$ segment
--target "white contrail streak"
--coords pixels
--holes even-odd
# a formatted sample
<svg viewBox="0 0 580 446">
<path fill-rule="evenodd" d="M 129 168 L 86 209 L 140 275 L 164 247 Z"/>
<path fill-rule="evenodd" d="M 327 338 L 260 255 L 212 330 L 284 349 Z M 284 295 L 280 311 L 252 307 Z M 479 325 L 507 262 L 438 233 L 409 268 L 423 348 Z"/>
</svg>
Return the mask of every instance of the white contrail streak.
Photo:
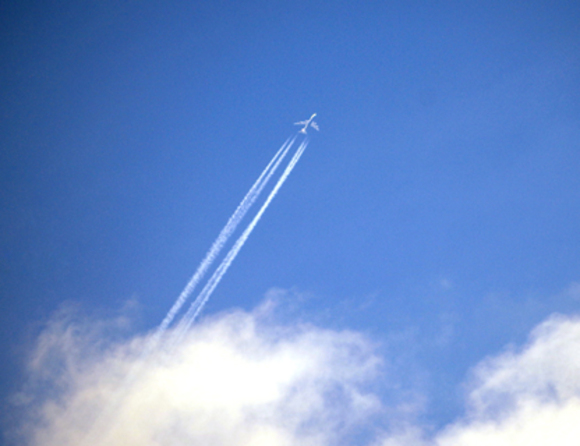
<svg viewBox="0 0 580 446">
<path fill-rule="evenodd" d="M 107 410 L 100 414 L 87 433 L 84 438 L 83 444 L 92 444 L 101 434 L 100 426 L 105 425 L 119 408 L 126 393 L 146 363 L 147 359 L 157 346 L 161 338 L 185 302 L 224 246 L 249 209 L 258 197 L 294 144 L 297 137 L 296 135 L 287 139 L 266 167 L 237 208 L 224 227 L 194 274 L 156 331 L 141 357 L 141 361 L 132 368 L 119 392 L 113 395 L 110 406 Z M 170 345 L 174 345 L 181 340 L 201 310 L 246 241 L 268 206 L 295 166 L 308 144 L 308 138 L 301 144 L 287 166 L 263 205 L 246 229 L 233 246 L 181 320 L 177 326 Z"/>
<path fill-rule="evenodd" d="M 295 142 L 296 136 L 287 139 L 269 163 L 256 181 L 250 189 L 214 242 L 195 272 L 161 323 L 152 339 L 151 347 L 157 344 L 160 338 L 174 319 L 177 314 L 215 259 L 249 209 L 258 197 Z"/>
<path fill-rule="evenodd" d="M 237 255 L 269 205 L 297 163 L 308 144 L 308 140 L 304 140 L 301 144 L 266 200 L 254 218 L 236 242 L 209 280 L 196 299 L 182 318 L 178 325 L 171 344 L 174 345 L 181 340 L 204 306 Z"/>
</svg>

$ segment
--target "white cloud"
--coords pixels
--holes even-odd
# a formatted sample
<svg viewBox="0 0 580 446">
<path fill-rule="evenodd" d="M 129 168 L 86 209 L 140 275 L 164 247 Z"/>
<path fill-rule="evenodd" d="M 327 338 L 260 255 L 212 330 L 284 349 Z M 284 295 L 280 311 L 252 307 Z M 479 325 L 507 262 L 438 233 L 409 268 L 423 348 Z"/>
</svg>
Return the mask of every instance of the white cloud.
<svg viewBox="0 0 580 446">
<path fill-rule="evenodd" d="M 580 436 L 580 428 L 577 423 L 580 418 L 580 400 L 573 398 L 559 404 L 551 402 L 542 402 L 532 399 L 527 399 L 519 401 L 518 407 L 503 418 L 492 420 L 474 420 L 464 425 L 460 424 L 453 426 L 440 436 L 436 444 L 443 446 L 482 446 L 486 445 L 503 446 L 577 446 Z"/>
<path fill-rule="evenodd" d="M 553 316 L 533 330 L 527 345 L 519 352 L 511 349 L 500 355 L 482 362 L 474 371 L 474 388 L 470 395 L 471 408 L 480 416 L 484 414 L 488 416 L 501 411 L 507 407 L 517 406 L 520 400 L 530 398 L 539 401 L 563 402 L 580 395 L 580 319 L 560 316 Z M 496 407 L 499 403 L 503 407 Z"/>
<path fill-rule="evenodd" d="M 376 444 L 380 446 L 502 446 L 578 446 L 580 436 L 580 317 L 552 316 L 533 331 L 526 346 L 518 351 L 512 347 L 503 353 L 485 360 L 474 368 L 469 386 L 466 415 L 427 438 L 425 431 L 416 426 L 405 426 L 396 433 L 386 434 Z"/>
<path fill-rule="evenodd" d="M 392 400 L 390 406 L 369 390 L 380 377 L 381 363 L 369 339 L 356 332 L 327 330 L 304 324 L 296 326 L 276 324 L 270 314 L 271 304 L 267 303 L 252 312 L 235 311 L 207 318 L 193 328 L 186 340 L 172 354 L 159 354 L 146 360 L 140 356 L 147 337 L 111 341 L 104 335 L 127 325 L 126 317 L 99 324 L 75 321 L 66 312 L 52 322 L 39 339 L 37 348 L 30 362 L 30 383 L 19 399 L 29 412 L 23 430 L 30 446 L 107 445 L 160 446 L 182 444 L 253 446 L 276 446 L 349 444 L 360 425 L 367 428 L 364 444 L 379 446 L 493 446 L 578 445 L 580 429 L 580 317 L 553 316 L 534 329 L 526 345 L 521 348 L 512 347 L 474 367 L 467 385 L 466 414 L 439 431 L 432 432 L 413 422 L 420 409 L 413 405 L 417 398 L 404 402 Z M 380 436 L 372 435 L 380 428 L 393 430 Z"/>
<path fill-rule="evenodd" d="M 375 396 L 363 388 L 376 375 L 379 361 L 367 339 L 355 332 L 323 330 L 312 326 L 282 327 L 269 323 L 267 313 L 260 308 L 251 313 L 237 311 L 207 319 L 192 330 L 189 336 L 171 355 L 161 354 L 143 361 L 140 355 L 146 338 L 137 338 L 123 342 L 103 343 L 104 329 L 110 333 L 116 324 L 91 324 L 74 322 L 68 317 L 61 317 L 54 321 L 39 339 L 38 346 L 30 362 L 31 382 L 37 383 L 20 398 L 36 409 L 23 429 L 30 445 L 53 446 L 80 445 L 174 445 L 181 444 L 271 446 L 333 444 L 352 427 L 381 408 Z"/>
<path fill-rule="evenodd" d="M 474 378 L 468 400 L 469 410 L 466 419 L 450 426 L 438 436 L 436 444 L 443 446 L 517 445 L 528 446 L 540 445 L 577 446 L 580 436 L 580 351 L 580 318 L 554 316 L 538 326 L 532 333 L 528 344 L 520 351 L 510 350 L 496 357 L 484 361 L 474 369 Z"/>
</svg>

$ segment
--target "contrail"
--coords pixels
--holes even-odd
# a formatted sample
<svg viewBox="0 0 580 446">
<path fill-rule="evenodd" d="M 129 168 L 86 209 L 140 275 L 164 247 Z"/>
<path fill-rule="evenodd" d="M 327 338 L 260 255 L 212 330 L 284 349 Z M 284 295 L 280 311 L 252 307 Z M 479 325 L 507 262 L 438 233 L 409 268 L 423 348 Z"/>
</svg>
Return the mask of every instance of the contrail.
<svg viewBox="0 0 580 446">
<path fill-rule="evenodd" d="M 177 326 L 171 345 L 177 344 L 183 337 L 202 309 L 216 287 L 241 249 L 267 208 L 287 178 L 302 155 L 308 144 L 308 138 L 301 144 L 266 200 L 254 218 L 230 250 L 222 262 L 216 270 Z"/>
<path fill-rule="evenodd" d="M 151 347 L 154 347 L 175 317 L 215 259 L 249 209 L 258 197 L 293 145 L 296 139 L 296 135 L 287 139 L 269 163 L 243 199 L 222 230 L 193 275 L 161 323 L 151 341 Z"/>
<path fill-rule="evenodd" d="M 259 196 L 294 144 L 298 135 L 294 135 L 288 138 L 277 152 L 248 192 L 214 242 L 196 271 L 153 335 L 141 357 L 141 361 L 132 367 L 125 380 L 125 385 L 121 386 L 120 391 L 113 396 L 110 406 L 107 410 L 100 414 L 84 437 L 83 444 L 91 444 L 102 433 L 99 428 L 115 415 L 115 411 L 119 409 L 126 393 L 144 366 L 163 335 L 179 311 L 209 268 L 249 209 Z M 202 309 L 243 246 L 265 211 L 297 163 L 308 144 L 309 140 L 305 139 L 300 145 L 259 211 L 228 253 L 176 327 L 170 346 L 174 345 L 181 340 Z"/>
</svg>

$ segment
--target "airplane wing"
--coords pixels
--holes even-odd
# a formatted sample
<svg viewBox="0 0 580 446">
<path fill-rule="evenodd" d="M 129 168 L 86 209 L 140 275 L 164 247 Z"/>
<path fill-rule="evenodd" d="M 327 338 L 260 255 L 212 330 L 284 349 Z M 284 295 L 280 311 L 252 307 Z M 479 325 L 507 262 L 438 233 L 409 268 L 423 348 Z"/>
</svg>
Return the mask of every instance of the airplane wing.
<svg viewBox="0 0 580 446">
<path fill-rule="evenodd" d="M 319 131 L 319 127 L 317 123 L 313 121 L 312 121 L 310 125 L 313 128 L 318 131 Z"/>
<path fill-rule="evenodd" d="M 294 125 L 304 125 L 308 122 L 306 121 L 302 121 L 294 123 Z"/>
</svg>

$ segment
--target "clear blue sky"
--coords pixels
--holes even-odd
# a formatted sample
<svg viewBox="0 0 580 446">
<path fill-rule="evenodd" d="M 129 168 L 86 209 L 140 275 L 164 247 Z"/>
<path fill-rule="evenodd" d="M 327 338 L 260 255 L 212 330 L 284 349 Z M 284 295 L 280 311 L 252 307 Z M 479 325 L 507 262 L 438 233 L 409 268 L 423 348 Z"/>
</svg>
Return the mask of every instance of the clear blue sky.
<svg viewBox="0 0 580 446">
<path fill-rule="evenodd" d="M 52 315 L 66 302 L 78 304 L 87 313 L 108 317 L 133 298 L 139 303 L 135 336 L 157 326 L 256 177 L 295 127 L 291 124 L 315 113 L 321 128 L 203 312 L 209 316 L 236 307 L 251 311 L 271 288 L 289 290 L 285 323 L 300 319 L 333 330 L 351 329 L 371 338 L 403 387 L 426 396 L 419 419 L 439 427 L 451 422 L 462 412 L 461 384 L 472 366 L 511 343 L 521 345 L 534 327 L 554 313 L 577 315 L 580 299 L 580 137 L 580 5 L 574 1 L 415 1 L 397 2 L 295 1 L 51 2 L 19 1 L 0 4 L 0 282 L 1 396 L 5 402 L 27 380 L 22 371 L 25 354 Z"/>
</svg>

